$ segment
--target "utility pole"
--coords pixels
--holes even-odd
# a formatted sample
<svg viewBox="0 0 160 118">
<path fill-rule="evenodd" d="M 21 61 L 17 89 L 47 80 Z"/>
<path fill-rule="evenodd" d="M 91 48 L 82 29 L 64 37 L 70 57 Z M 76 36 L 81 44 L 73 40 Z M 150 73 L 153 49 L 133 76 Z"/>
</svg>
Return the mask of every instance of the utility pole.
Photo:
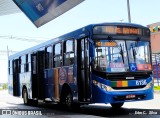
<svg viewBox="0 0 160 118">
<path fill-rule="evenodd" d="M 9 60 L 9 49 L 7 44 L 7 56 Z"/>
<path fill-rule="evenodd" d="M 127 4 L 128 12 L 128 19 L 129 23 L 131 23 L 131 19 L 130 10 L 130 5 L 129 0 L 127 0 Z"/>
</svg>

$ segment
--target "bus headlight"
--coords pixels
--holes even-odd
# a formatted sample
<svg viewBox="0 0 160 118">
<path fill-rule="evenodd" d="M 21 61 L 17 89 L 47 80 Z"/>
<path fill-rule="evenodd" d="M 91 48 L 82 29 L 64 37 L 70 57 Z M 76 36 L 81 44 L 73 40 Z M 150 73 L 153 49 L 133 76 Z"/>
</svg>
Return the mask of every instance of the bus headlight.
<svg viewBox="0 0 160 118">
<path fill-rule="evenodd" d="M 108 91 L 112 91 L 112 88 L 109 86 L 107 86 L 106 90 Z"/>
<path fill-rule="evenodd" d="M 98 82 L 95 80 L 93 80 L 93 84 L 96 85 L 98 85 Z"/>
<path fill-rule="evenodd" d="M 153 86 L 154 82 L 154 79 L 152 79 L 152 81 L 148 83 L 145 87 L 147 89 L 148 89 Z"/>
<path fill-rule="evenodd" d="M 101 89 L 102 89 L 109 92 L 110 91 L 113 89 L 109 86 L 104 84 L 101 84 Z"/>
<path fill-rule="evenodd" d="M 150 83 L 148 83 L 145 88 L 148 89 L 152 86 Z"/>
<path fill-rule="evenodd" d="M 93 84 L 96 86 L 97 86 L 102 89 L 106 91 L 111 91 L 112 89 L 110 86 L 106 85 L 96 81 L 97 80 L 93 80 Z"/>
</svg>

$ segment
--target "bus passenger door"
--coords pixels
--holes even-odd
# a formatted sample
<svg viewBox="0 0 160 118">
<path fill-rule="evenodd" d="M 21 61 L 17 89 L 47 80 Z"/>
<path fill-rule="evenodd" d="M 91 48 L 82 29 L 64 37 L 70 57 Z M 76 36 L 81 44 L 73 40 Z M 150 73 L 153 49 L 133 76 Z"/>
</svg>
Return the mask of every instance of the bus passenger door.
<svg viewBox="0 0 160 118">
<path fill-rule="evenodd" d="M 31 62 L 32 68 L 31 66 L 32 70 L 31 68 L 32 78 L 32 98 L 38 98 L 38 91 L 37 78 L 37 54 L 35 53 L 36 54 L 32 54 L 31 57 Z"/>
<path fill-rule="evenodd" d="M 14 59 L 12 65 L 13 63 L 13 95 L 16 96 L 20 96 L 20 87 L 19 74 L 19 59 L 15 59 L 15 61 Z"/>
<path fill-rule="evenodd" d="M 87 39 L 88 38 L 81 38 L 83 39 L 78 39 L 77 42 L 77 77 L 78 93 L 78 100 L 81 102 L 85 102 L 90 101 L 90 91 L 89 76 L 89 45 L 88 47 L 89 43 Z"/>
<path fill-rule="evenodd" d="M 35 98 L 42 99 L 40 100 L 44 99 L 44 83 L 45 85 L 44 80 L 44 59 L 45 51 L 38 51 L 37 53 L 33 54 L 32 55 L 32 93 L 33 91 L 32 95 L 34 95 L 31 97 Z"/>
<path fill-rule="evenodd" d="M 38 82 L 37 80 L 38 84 L 38 98 L 40 99 L 44 99 L 44 93 L 45 89 L 43 88 L 45 88 L 44 84 L 45 86 L 44 79 L 44 61 L 45 57 L 44 59 L 45 55 L 45 51 L 38 51 L 37 54 L 37 78 Z"/>
</svg>

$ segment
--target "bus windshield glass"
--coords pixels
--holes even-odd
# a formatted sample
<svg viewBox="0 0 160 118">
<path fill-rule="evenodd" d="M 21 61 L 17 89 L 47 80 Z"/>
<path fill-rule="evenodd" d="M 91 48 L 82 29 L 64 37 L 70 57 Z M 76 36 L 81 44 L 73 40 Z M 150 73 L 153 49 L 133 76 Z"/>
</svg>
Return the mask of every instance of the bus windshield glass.
<svg viewBox="0 0 160 118">
<path fill-rule="evenodd" d="M 136 71 L 151 70 L 150 54 L 149 47 L 149 42 L 145 41 L 134 41 L 116 40 L 96 40 L 95 43 L 95 54 L 94 65 L 94 69 L 99 70 L 97 71 L 115 72 L 121 72 Z"/>
<path fill-rule="evenodd" d="M 136 66 L 135 70 L 151 70 L 151 64 L 150 55 L 149 42 L 145 41 L 127 41 L 127 45 L 128 53 L 129 61 L 131 69 L 132 72 L 132 65 L 136 65 L 135 68 Z M 134 69 L 133 70 L 134 72 Z"/>
</svg>

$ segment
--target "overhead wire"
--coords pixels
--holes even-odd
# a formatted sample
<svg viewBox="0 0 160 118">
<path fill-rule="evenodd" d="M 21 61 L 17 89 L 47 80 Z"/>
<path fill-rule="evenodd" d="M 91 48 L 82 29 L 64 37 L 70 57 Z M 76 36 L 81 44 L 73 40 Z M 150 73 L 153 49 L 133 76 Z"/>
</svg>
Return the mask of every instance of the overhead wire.
<svg viewBox="0 0 160 118">
<path fill-rule="evenodd" d="M 31 42 L 41 43 L 46 41 L 50 39 L 49 38 L 35 37 L 22 36 L 18 36 L 6 35 L 0 35 L 0 40 L 4 39 L 11 40 L 11 39 L 16 40 L 22 41 Z M 12 54 L 17 52 L 19 51 L 14 51 L 10 50 L 6 51 L 7 50 L 0 50 L 0 55 L 7 55 L 9 52 L 11 54 L 12 52 Z M 44 40 L 36 40 L 38 39 L 46 39 Z"/>
<path fill-rule="evenodd" d="M 39 43 L 44 42 L 50 39 L 48 38 L 43 38 L 37 37 L 39 38 L 33 37 L 27 37 L 29 38 L 25 37 L 21 37 L 19 36 L 20 37 L 16 36 L 9 35 L 11 36 L 4 35 L 0 35 L 0 40 L 3 39 L 10 39 L 8 40 L 12 39 L 22 41 L 32 42 L 36 42 Z M 36 40 L 38 39 L 40 39 L 42 40 Z M 45 39 L 46 40 L 43 40 L 41 39 Z"/>
</svg>

